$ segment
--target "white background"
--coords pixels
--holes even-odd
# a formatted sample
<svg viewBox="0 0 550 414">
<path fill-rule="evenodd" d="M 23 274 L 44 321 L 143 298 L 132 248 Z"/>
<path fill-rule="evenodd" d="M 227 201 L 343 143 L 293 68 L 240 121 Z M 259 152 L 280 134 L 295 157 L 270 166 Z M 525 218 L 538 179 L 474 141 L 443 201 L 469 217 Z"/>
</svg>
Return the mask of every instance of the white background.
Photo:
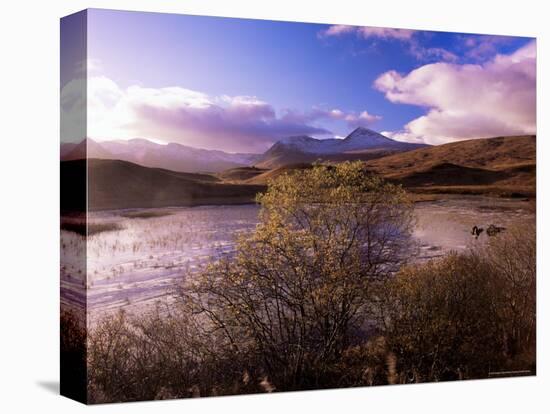
<svg viewBox="0 0 550 414">
<path fill-rule="evenodd" d="M 550 91 L 548 90 L 550 27 L 545 1 L 516 0 L 512 2 L 472 0 L 445 1 L 441 0 L 335 1 L 272 0 L 266 1 L 223 0 L 171 1 L 130 0 L 90 1 L 71 0 L 39 1 L 12 0 L 2 2 L 0 18 L 0 345 L 0 412 L 81 412 L 86 407 L 57 395 L 58 371 L 58 286 L 59 112 L 59 17 L 87 7 L 95 7 L 271 19 L 499 34 L 533 36 L 538 37 L 538 270 L 538 376 L 529 378 L 471 381 L 454 383 L 366 388 L 349 390 L 310 392 L 110 405 L 87 408 L 99 412 L 222 412 L 345 412 L 404 412 L 493 413 L 550 412 L 549 331 L 548 309 L 549 285 L 545 279 L 550 252 L 544 250 L 549 239 L 548 220 L 545 216 L 548 198 L 548 142 L 548 119 Z"/>
</svg>

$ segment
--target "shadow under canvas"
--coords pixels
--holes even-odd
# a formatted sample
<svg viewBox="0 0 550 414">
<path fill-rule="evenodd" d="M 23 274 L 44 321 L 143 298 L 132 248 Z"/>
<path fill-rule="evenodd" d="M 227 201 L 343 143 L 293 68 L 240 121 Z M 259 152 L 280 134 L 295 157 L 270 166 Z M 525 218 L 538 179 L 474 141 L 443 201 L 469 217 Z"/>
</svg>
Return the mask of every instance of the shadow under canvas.
<svg viewBox="0 0 550 414">
<path fill-rule="evenodd" d="M 59 395 L 60 393 L 60 385 L 59 381 L 38 381 L 37 384 L 39 386 L 45 390 L 54 394 Z"/>
</svg>

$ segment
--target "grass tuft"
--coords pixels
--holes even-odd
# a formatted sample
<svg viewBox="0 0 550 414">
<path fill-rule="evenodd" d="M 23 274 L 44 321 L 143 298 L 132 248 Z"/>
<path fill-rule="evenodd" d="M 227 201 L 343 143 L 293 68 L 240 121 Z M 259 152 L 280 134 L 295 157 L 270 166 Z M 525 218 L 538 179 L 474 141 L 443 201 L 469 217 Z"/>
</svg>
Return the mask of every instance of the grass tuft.
<svg viewBox="0 0 550 414">
<path fill-rule="evenodd" d="M 120 214 L 120 216 L 127 218 L 154 218 L 172 215 L 173 213 L 169 211 L 163 210 L 149 211 L 151 210 L 141 211 L 137 210 L 139 211 L 131 211 L 125 212 Z"/>
</svg>

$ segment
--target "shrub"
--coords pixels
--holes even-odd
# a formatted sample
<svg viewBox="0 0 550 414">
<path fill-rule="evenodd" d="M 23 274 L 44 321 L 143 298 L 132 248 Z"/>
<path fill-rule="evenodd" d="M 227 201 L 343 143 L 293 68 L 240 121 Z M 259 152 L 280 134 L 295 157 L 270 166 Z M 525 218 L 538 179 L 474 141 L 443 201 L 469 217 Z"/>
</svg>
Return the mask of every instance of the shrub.
<svg viewBox="0 0 550 414">
<path fill-rule="evenodd" d="M 494 238 L 484 250 L 457 255 L 452 254 L 442 259 L 419 265 L 404 267 L 387 286 L 387 294 L 383 312 L 385 329 L 384 334 L 388 350 L 396 355 L 401 382 L 411 381 L 415 382 L 470 378 L 486 378 L 492 374 L 511 369 L 529 370 L 534 374 L 535 366 L 535 239 L 532 232 L 534 226 L 513 227 L 508 232 Z"/>
<path fill-rule="evenodd" d="M 345 349 L 365 335 L 375 287 L 398 267 L 408 244 L 412 209 L 402 189 L 364 172 L 361 163 L 342 163 L 335 167 L 318 165 L 311 169 L 281 176 L 270 184 L 267 192 L 257 199 L 261 204 L 260 223 L 250 237 L 239 241 L 236 257 L 213 264 L 183 287 L 182 294 L 190 313 L 201 320 L 197 325 L 205 332 L 216 332 L 224 347 L 240 355 L 244 355 L 265 373 L 276 389 L 290 390 L 333 386 L 332 365 L 337 363 Z"/>
<path fill-rule="evenodd" d="M 91 332 L 89 344 L 88 362 L 90 383 L 89 388 L 91 402 L 115 402 L 230 394 L 246 392 L 251 393 L 260 391 L 259 381 L 253 381 L 251 376 L 245 368 L 242 358 L 217 345 L 215 332 L 207 336 L 200 336 L 201 331 L 188 316 L 175 310 L 167 313 L 158 308 L 141 316 L 130 316 L 122 312 L 104 317 Z"/>
<path fill-rule="evenodd" d="M 496 295 L 495 299 L 499 300 L 498 309 L 505 338 L 505 347 L 504 351 L 509 361 L 509 369 L 523 369 L 527 366 L 533 373 L 535 369 L 536 329 L 536 228 L 534 222 L 525 222 L 511 227 L 504 233 L 492 239 L 486 251 L 486 258 L 493 271 Z"/>
<path fill-rule="evenodd" d="M 87 400 L 86 386 L 87 382 L 86 351 L 86 332 L 73 312 L 63 311 L 60 320 L 60 393 L 74 399 L 84 402 Z"/>
<path fill-rule="evenodd" d="M 389 295 L 384 314 L 390 322 L 385 334 L 389 349 L 396 354 L 398 367 L 401 377 L 400 382 L 411 381 L 435 381 L 468 377 L 486 377 L 492 366 L 498 365 L 502 356 L 499 351 L 501 338 L 497 310 L 492 300 L 494 296 L 490 266 L 476 254 L 461 255 L 453 254 L 443 259 L 416 266 L 410 266 L 402 270 L 389 285 Z"/>
</svg>

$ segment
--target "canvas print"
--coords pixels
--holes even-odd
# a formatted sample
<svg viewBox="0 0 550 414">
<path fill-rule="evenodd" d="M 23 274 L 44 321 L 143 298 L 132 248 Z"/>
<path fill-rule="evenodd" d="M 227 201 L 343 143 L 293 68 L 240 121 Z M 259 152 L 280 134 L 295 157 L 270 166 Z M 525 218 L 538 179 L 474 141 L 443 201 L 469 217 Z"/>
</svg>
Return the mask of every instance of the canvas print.
<svg viewBox="0 0 550 414">
<path fill-rule="evenodd" d="M 476 34 L 91 9 L 61 18 L 61 393 L 86 404 L 513 377 L 536 374 L 536 39 L 492 34 Z"/>
</svg>

